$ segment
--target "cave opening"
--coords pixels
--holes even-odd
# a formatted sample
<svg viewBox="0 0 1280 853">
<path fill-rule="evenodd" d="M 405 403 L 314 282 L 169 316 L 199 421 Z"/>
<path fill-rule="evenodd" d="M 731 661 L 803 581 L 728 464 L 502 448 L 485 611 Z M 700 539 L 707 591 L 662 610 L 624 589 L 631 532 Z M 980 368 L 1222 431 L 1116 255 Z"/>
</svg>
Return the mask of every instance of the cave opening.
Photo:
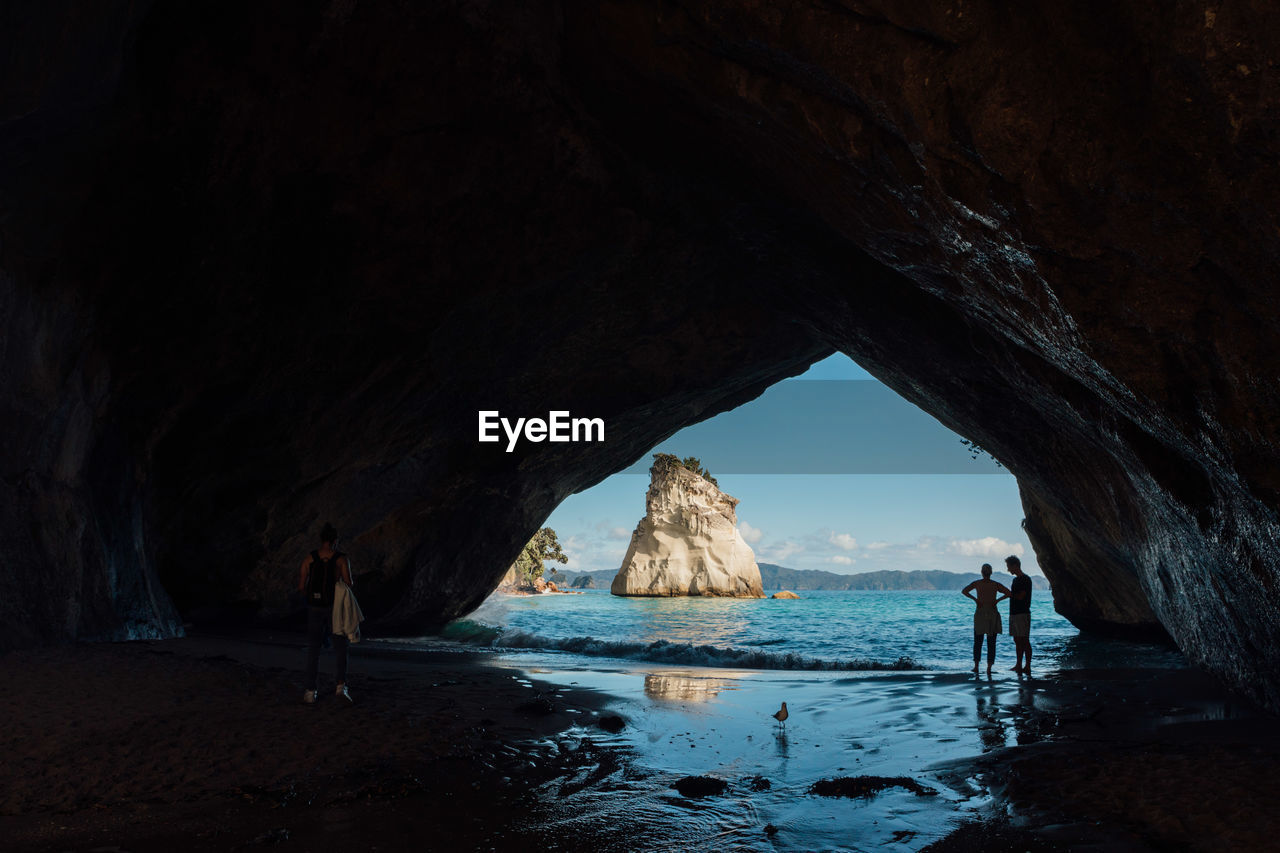
<svg viewBox="0 0 1280 853">
<path fill-rule="evenodd" d="M 741 503 L 737 509 L 749 543 L 765 547 L 765 558 L 777 563 L 795 554 L 807 569 L 823 568 L 839 572 L 931 568 L 938 560 L 955 570 L 1014 554 L 1035 570 L 1034 553 L 1020 525 L 1022 515 L 1015 479 L 983 450 L 969 448 L 960 437 L 882 384 L 842 353 L 816 362 L 803 374 L 779 381 L 754 400 L 683 429 L 653 447 L 636 462 L 597 485 L 564 500 L 546 522 L 581 543 L 584 551 L 570 567 L 603 569 L 622 552 L 606 545 L 631 528 L 640 513 L 654 453 L 697 457 Z M 844 537 L 845 547 L 830 542 L 819 548 L 824 529 L 829 538 Z"/>
<path fill-rule="evenodd" d="M 851 661 L 887 666 L 908 661 L 927 668 L 948 668 L 968 655 L 966 634 L 973 607 L 957 593 L 989 562 L 998 581 L 1011 584 L 1003 558 L 1016 555 L 1035 584 L 1036 645 L 1042 658 L 1062 667 L 1108 667 L 1121 660 L 1133 665 L 1185 667 L 1185 660 L 1168 645 L 1083 631 L 1053 610 L 1051 586 L 1038 565 L 1024 528 L 1017 480 L 994 459 L 891 390 L 840 352 L 770 387 L 755 399 L 674 433 L 629 466 L 558 504 L 542 524 L 556 533 L 565 559 L 545 562 L 545 581 L 593 597 L 583 604 L 513 601 L 506 585 L 464 619 L 444 629 L 444 636 L 522 647 L 735 666 L 740 652 L 764 668 L 786 664 L 777 656 L 790 654 L 815 666 L 840 667 Z M 770 636 L 770 618 L 781 619 L 775 633 L 785 633 L 804 621 L 791 614 L 773 615 L 766 604 L 703 597 L 682 601 L 633 598 L 605 603 L 614 577 L 628 565 L 629 547 L 645 509 L 654 455 L 668 454 L 701 467 L 721 492 L 736 500 L 736 527 L 758 562 L 765 596 L 785 592 L 819 600 L 806 606 L 829 609 L 831 638 L 824 645 Z M 574 632 L 595 638 L 586 645 Z"/>
</svg>

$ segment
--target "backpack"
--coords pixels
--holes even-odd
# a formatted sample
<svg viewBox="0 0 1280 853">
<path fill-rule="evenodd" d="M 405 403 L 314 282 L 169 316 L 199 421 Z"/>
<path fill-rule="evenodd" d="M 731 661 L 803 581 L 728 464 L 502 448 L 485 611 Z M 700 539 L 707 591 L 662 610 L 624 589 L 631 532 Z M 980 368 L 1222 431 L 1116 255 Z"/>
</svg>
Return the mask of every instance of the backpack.
<svg viewBox="0 0 1280 853">
<path fill-rule="evenodd" d="M 328 560 L 321 559 L 317 550 L 311 553 L 312 561 L 308 574 L 307 589 L 307 601 L 310 606 L 332 606 L 333 602 L 337 578 L 337 561 L 345 554 L 336 551 Z"/>
</svg>

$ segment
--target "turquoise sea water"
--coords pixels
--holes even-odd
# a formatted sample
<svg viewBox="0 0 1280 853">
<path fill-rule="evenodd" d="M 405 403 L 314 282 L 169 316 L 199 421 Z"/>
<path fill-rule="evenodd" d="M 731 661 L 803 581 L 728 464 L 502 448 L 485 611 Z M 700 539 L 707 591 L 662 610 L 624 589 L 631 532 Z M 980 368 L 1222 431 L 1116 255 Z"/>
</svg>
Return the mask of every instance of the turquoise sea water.
<svg viewBox="0 0 1280 853">
<path fill-rule="evenodd" d="M 524 650 L 720 668 L 856 670 L 889 669 L 966 670 L 972 666 L 972 603 L 955 591 L 800 591 L 800 600 L 688 598 L 623 598 L 599 589 L 578 595 L 492 596 L 475 612 L 446 629 L 445 637 L 455 642 L 519 651 Z M 1038 591 L 1032 602 L 1033 644 L 1037 668 L 1163 667 L 1184 665 L 1180 654 L 1160 646 L 1097 640 L 1082 635 L 1054 610 L 1049 592 Z M 998 639 L 998 664 L 1013 665 L 1013 641 L 1006 633 Z M 1007 631 L 1007 603 L 1000 610 Z"/>
</svg>

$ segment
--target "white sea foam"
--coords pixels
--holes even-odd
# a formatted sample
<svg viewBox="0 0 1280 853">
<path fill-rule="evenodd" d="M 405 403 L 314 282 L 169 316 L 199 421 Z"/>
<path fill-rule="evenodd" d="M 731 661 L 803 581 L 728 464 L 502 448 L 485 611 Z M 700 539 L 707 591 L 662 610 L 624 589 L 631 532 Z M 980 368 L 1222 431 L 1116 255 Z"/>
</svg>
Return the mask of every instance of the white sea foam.
<svg viewBox="0 0 1280 853">
<path fill-rule="evenodd" d="M 610 641 L 588 637 L 551 638 L 516 629 L 501 629 L 464 619 L 450 626 L 443 636 L 456 642 L 502 649 L 520 649 L 567 652 L 579 655 L 709 667 L 772 670 L 872 671 L 922 669 L 916 662 L 904 656 L 893 661 L 859 660 L 824 660 L 796 654 L 661 641 L 649 643 Z"/>
</svg>

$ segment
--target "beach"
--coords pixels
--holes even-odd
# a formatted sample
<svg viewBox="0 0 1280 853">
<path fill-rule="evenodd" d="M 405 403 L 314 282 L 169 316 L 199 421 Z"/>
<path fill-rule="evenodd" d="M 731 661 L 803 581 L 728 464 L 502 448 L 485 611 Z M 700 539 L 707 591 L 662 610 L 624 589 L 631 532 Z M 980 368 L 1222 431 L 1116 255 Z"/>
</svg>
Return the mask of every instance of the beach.
<svg viewBox="0 0 1280 853">
<path fill-rule="evenodd" d="M 301 704 L 303 639 L 285 632 L 247 631 L 240 634 L 12 652 L 0 657 L 7 761 L 0 768 L 0 825 L 12 850 L 503 850 L 999 850 L 1265 850 L 1280 827 L 1270 808 L 1280 788 L 1273 777 L 1280 746 L 1273 721 L 1191 669 L 1064 670 L 1025 680 L 1011 673 L 909 672 L 828 673 L 727 670 L 590 659 L 557 653 L 485 653 L 364 643 L 352 649 L 352 706 L 331 695 L 331 658 L 322 658 L 322 699 L 314 707 Z M 816 781 L 872 778 L 890 781 L 863 797 L 812 794 Z M 689 776 L 722 781 L 723 792 L 689 797 L 673 786 Z M 769 716 L 783 700 L 791 708 L 785 731 Z M 601 729 L 600 720 L 617 715 L 625 722 L 620 731 Z"/>
<path fill-rule="evenodd" d="M 356 705 L 333 696 L 331 655 L 322 659 L 321 698 L 314 706 L 301 704 L 304 638 L 252 631 L 243 637 L 197 636 L 168 641 L 84 645 L 8 653 L 1 658 L 6 761 L 0 764 L 0 817 L 8 850 L 226 850 L 269 843 L 281 849 L 478 849 L 528 809 L 529 791 L 543 780 L 575 772 L 594 755 L 589 744 L 553 737 L 578 719 L 591 726 L 601 702 L 595 694 L 530 683 L 508 670 L 494 669 L 466 654 L 434 659 L 418 652 L 411 661 L 392 652 L 353 651 L 351 683 Z"/>
</svg>

